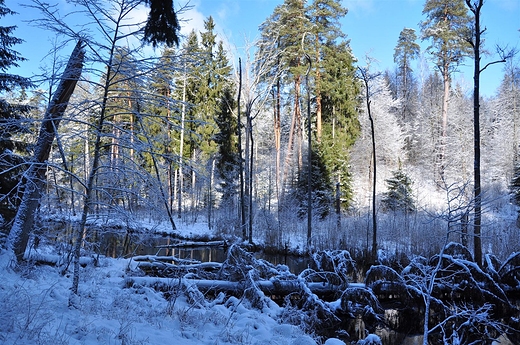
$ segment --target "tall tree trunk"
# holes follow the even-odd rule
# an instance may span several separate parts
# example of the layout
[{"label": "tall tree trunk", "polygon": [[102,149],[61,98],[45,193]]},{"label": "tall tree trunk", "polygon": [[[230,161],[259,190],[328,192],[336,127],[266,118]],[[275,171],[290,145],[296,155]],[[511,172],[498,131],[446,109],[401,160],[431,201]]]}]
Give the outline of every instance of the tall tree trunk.
[{"label": "tall tree trunk", "polygon": [[443,73],[443,85],[444,91],[443,95],[442,112],[442,130],[440,142],[439,165],[439,175],[441,182],[444,178],[445,162],[445,156],[447,140],[447,134],[448,112],[448,108],[450,88],[450,77],[448,67],[449,69],[449,63],[446,62],[444,66]]},{"label": "tall tree trunk", "polygon": [[[369,75],[368,67],[367,69],[359,68],[360,73],[365,86],[365,97],[368,115],[371,127],[372,148],[373,170],[372,200],[372,224],[373,228],[372,245],[372,258],[373,262],[377,262],[377,221],[376,214],[377,216],[376,207],[376,183],[377,179],[376,148],[375,136],[374,123],[373,117],[371,112],[370,85],[370,79],[376,77]],[[367,247],[368,245],[368,232],[367,234]]]},{"label": "tall tree trunk", "polygon": [[186,104],[186,61],[184,61],[184,68],[183,89],[181,117],[181,127],[180,140],[178,170],[178,196],[177,194],[178,200],[178,218],[181,218],[182,207],[183,177],[183,171],[182,167],[183,163],[184,138],[185,126]]},{"label": "tall tree trunk", "polygon": [[[316,78],[315,82],[316,112],[316,139],[319,144],[321,142],[322,130],[322,109],[321,86],[321,75],[319,65],[320,67],[320,52],[319,47],[316,51],[316,74],[315,78]],[[316,36],[316,47],[320,46],[317,34]]]},{"label": "tall tree trunk", "polygon": [[474,257],[477,264],[482,267],[482,252],[481,229],[482,206],[481,183],[481,176],[480,125],[479,113],[480,103],[480,96],[479,92],[480,84],[480,73],[484,71],[487,67],[493,64],[506,62],[506,58],[511,58],[514,54],[514,50],[508,52],[500,51],[501,59],[487,63],[484,67],[480,68],[480,62],[481,36],[486,29],[481,29],[480,22],[480,17],[481,9],[484,3],[484,0],[466,0],[466,4],[474,15],[474,33],[473,41],[470,42],[472,46],[474,54],[474,95],[473,93],[474,123],[474,202],[475,206],[474,211]]},{"label": "tall tree trunk", "polygon": [[253,130],[251,113],[252,109],[252,100],[247,107],[247,128],[249,140],[249,144],[250,148],[248,156],[249,162],[248,175],[248,240],[251,245],[253,242],[253,205],[253,175],[254,159],[253,161],[254,153],[254,146]]},{"label": "tall tree trunk", "polygon": [[68,103],[82,72],[84,58],[85,52],[83,48],[84,44],[81,39],[76,45],[70,57],[58,87],[48,107],[41,126],[35,151],[34,156],[31,161],[28,169],[25,173],[22,182],[24,189],[23,196],[7,240],[7,246],[9,250],[13,251],[16,257],[17,261],[23,260],[25,251],[34,222],[35,213],[40,201],[41,196],[40,192],[44,184],[48,157],[61,120],[66,110]]},{"label": "tall tree trunk", "polygon": [[239,167],[240,189],[240,226],[242,230],[242,237],[244,241],[247,239],[246,220],[246,211],[245,213],[246,206],[244,194],[244,164],[242,154],[242,135],[241,112],[241,101],[242,79],[241,59],[239,57],[239,82],[237,104],[237,121],[238,143]]},{"label": "tall tree trunk", "polygon": [[245,210],[246,220],[244,221],[244,225],[246,229],[247,236],[249,241],[251,241],[251,230],[249,224],[249,220],[251,213],[251,209],[249,208],[251,197],[252,199],[251,190],[251,182],[250,165],[252,148],[251,145],[251,135],[250,126],[251,128],[250,104],[246,102],[245,115],[246,119],[245,134],[244,168],[245,180],[245,196],[244,200],[245,204]]},{"label": "tall tree trunk", "polygon": [[481,186],[481,173],[480,137],[479,100],[480,74],[480,43],[481,45],[480,12],[484,0],[480,0],[472,7],[469,0],[465,0],[474,14],[474,40],[473,44],[474,56],[474,91],[473,95],[474,125],[474,201],[475,205],[474,212],[474,259],[480,267],[482,264],[482,253],[481,230],[482,205]]},{"label": "tall tree trunk", "polygon": [[280,167],[281,145],[281,133],[280,100],[280,81],[278,78],[276,89],[274,117],[274,135],[276,155],[276,174],[275,172],[276,195],[279,203],[280,185]]},{"label": "tall tree trunk", "polygon": [[373,167],[373,175],[372,198],[372,220],[373,226],[372,249],[372,258],[374,263],[377,262],[377,223],[376,200],[376,178],[377,174],[376,151],[375,135],[374,128],[374,123],[370,107],[371,101],[369,100],[368,91],[367,92],[367,106],[369,118],[371,126],[372,147]]},{"label": "tall tree trunk", "polygon": [[298,131],[300,130],[298,122],[299,122],[301,114],[299,105],[300,87],[300,76],[295,77],[295,98],[293,115],[289,134],[288,145],[285,159],[283,176],[281,186],[281,198],[283,202],[285,191],[285,184],[287,180],[292,161],[293,155],[293,151],[295,133],[296,131],[296,135],[300,134],[301,135]]},{"label": "tall tree trunk", "polygon": [[307,249],[310,253],[312,242],[312,176],[312,144],[311,107],[310,95],[309,74],[312,67],[312,63],[310,57],[306,54],[309,65],[305,78],[306,89],[307,97],[307,124],[308,156],[307,187],[307,230]]}]

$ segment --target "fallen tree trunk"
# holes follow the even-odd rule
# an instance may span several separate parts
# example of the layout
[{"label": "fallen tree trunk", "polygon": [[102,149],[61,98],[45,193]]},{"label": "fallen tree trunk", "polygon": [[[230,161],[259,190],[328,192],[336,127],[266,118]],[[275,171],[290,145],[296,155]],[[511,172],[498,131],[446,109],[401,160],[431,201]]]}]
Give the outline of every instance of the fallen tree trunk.
[{"label": "fallen tree trunk", "polygon": [[201,262],[197,260],[179,258],[175,256],[169,256],[147,255],[142,255],[140,256],[133,256],[132,259],[133,260],[137,262],[160,262],[182,264],[198,264]]},{"label": "fallen tree trunk", "polygon": [[153,262],[148,262],[144,261],[138,263],[138,268],[145,272],[148,275],[159,277],[170,277],[170,278],[182,276],[187,273],[193,273],[197,272],[212,273],[218,272],[222,267],[221,263],[208,262],[204,263],[186,264],[174,264],[166,262],[157,261]]},{"label": "fallen tree trunk", "polygon": [[156,248],[172,248],[187,247],[191,248],[192,247],[202,247],[219,246],[223,246],[223,247],[227,246],[227,245],[226,241],[221,240],[223,241],[206,241],[208,242],[200,241],[188,241],[180,242],[164,245],[156,246]]},{"label": "fallen tree trunk", "polygon": [[[189,285],[193,284],[203,293],[211,292],[216,293],[222,292],[235,295],[243,292],[247,287],[246,282],[234,282],[222,280],[214,280],[175,278],[143,277],[130,277],[125,279],[125,287],[130,288],[149,287],[161,292],[166,292],[170,291],[176,287],[183,285],[183,281]],[[296,280],[261,280],[255,282],[258,288],[266,295],[286,295],[301,292],[301,283]],[[305,284],[309,290],[315,294],[320,295],[326,295],[338,293],[344,290],[347,286],[339,285],[335,285],[319,282],[310,282]]]}]

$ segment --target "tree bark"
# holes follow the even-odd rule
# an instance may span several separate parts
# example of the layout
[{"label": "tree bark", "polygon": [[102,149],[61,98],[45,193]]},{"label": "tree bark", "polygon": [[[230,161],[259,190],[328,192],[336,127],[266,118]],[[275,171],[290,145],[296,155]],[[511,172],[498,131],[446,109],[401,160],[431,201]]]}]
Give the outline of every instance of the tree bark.
[{"label": "tree bark", "polygon": [[480,13],[484,0],[480,0],[472,6],[469,0],[466,0],[469,8],[474,14],[474,40],[473,44],[474,56],[474,91],[473,95],[474,125],[474,201],[475,205],[474,212],[474,258],[476,263],[480,266],[482,265],[482,253],[481,230],[482,203],[481,188],[481,170],[480,165],[481,161],[480,148],[480,143],[479,96],[479,79],[481,70],[480,67],[480,46],[481,42]]},{"label": "tree bark", "polygon": [[247,240],[246,221],[245,207],[246,208],[244,193],[244,167],[242,155],[242,136],[241,111],[240,113],[241,105],[241,100],[242,78],[241,60],[239,57],[239,85],[238,89],[237,110],[237,124],[238,144],[239,164],[240,186],[240,224],[242,231],[242,236],[243,240]]},{"label": "tree bark", "polygon": [[8,237],[7,244],[9,250],[13,251],[18,262],[23,260],[24,255],[34,223],[34,217],[40,201],[41,195],[40,194],[45,182],[45,176],[47,168],[47,162],[53,142],[57,134],[60,122],[66,110],[68,103],[82,72],[84,57],[85,53],[83,40],[79,40],[76,45],[70,57],[58,87],[46,111],[40,130],[33,158],[29,163],[30,165],[22,179],[22,184],[24,188],[23,196]]}]

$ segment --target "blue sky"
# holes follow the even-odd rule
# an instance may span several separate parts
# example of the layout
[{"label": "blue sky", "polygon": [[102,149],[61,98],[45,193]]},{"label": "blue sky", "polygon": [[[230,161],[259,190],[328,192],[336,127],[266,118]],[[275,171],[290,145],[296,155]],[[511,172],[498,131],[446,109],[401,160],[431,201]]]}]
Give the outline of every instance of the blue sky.
[{"label": "blue sky", "polygon": [[[382,70],[394,68],[393,57],[394,50],[400,31],[406,27],[415,29],[419,33],[418,23],[425,18],[422,14],[424,0],[344,0],[343,5],[348,8],[348,14],[342,21],[342,27],[349,39],[354,54],[363,65],[367,54],[378,62],[373,68]],[[235,55],[242,55],[245,42],[251,42],[258,37],[258,27],[283,0],[190,0],[191,9],[182,14],[183,33],[187,33],[193,29],[203,29],[203,22],[206,17],[213,16],[220,36],[229,46]],[[32,27],[25,21],[36,18],[37,14],[19,5],[21,3],[28,3],[28,0],[5,0],[6,5],[20,14],[2,18],[2,25],[18,25],[16,36],[25,40],[23,44],[17,46],[16,50],[30,60],[22,63],[22,68],[16,72],[25,75],[36,72],[49,49],[52,34],[41,29]],[[486,38],[486,48],[493,52],[496,44],[520,47],[520,0],[486,0],[482,12],[482,24],[487,27]],[[482,93],[489,96],[494,93],[502,77],[503,65],[493,65],[482,74]],[[472,60],[466,59],[467,67],[461,67],[461,72],[454,77],[470,92],[472,85]],[[419,76],[429,67],[417,61],[414,69]],[[187,4],[184,0],[175,0],[176,6]],[[483,63],[491,61],[494,56],[484,56]],[[421,46],[425,48],[428,42],[422,42]],[[64,0],[55,0],[63,4]]]}]

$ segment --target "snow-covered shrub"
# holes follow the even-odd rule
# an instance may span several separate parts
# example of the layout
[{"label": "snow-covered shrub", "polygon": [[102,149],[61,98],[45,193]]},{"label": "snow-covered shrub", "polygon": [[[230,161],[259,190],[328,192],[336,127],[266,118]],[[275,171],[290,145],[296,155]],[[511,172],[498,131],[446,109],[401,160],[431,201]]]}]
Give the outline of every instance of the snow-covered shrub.
[{"label": "snow-covered shrub", "polygon": [[504,284],[509,288],[520,288],[520,252],[516,252],[511,254],[498,269],[498,273],[503,284]]},{"label": "snow-covered shrub", "polygon": [[369,334],[365,339],[358,341],[357,345],[381,345],[383,344],[381,340],[378,335],[373,334]]},{"label": "snow-covered shrub", "polygon": [[489,270],[495,274],[489,274],[484,271],[472,260],[472,256],[466,248],[456,243],[449,243],[445,248],[442,255],[435,255],[427,261],[423,258],[414,259],[402,272],[408,292],[415,301],[430,300],[430,328],[428,333],[431,341],[444,344],[469,343],[474,341],[497,338],[506,329],[505,324],[511,322],[515,308],[509,301],[503,288],[496,279],[499,275],[494,267],[498,264],[491,258],[487,258]]},{"label": "snow-covered shrub", "polygon": [[285,305],[281,317],[282,322],[298,325],[307,333],[313,334],[317,337],[327,335],[334,335],[337,330],[337,326],[341,320],[337,316],[334,309],[330,304],[325,302],[310,290],[307,284],[314,281],[319,273],[311,269],[306,269],[297,277],[298,285],[298,289],[285,297]]},{"label": "snow-covered shrub", "polygon": [[312,258],[319,271],[326,272],[334,272],[341,279],[341,283],[347,283],[350,281],[352,281],[356,272],[356,267],[355,262],[352,258],[349,252],[345,250],[324,250],[313,253]]}]

